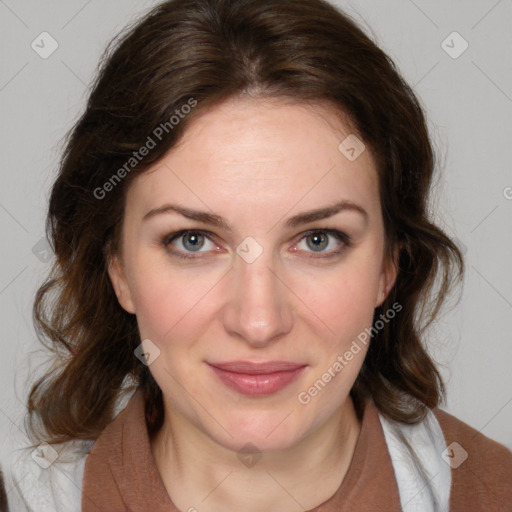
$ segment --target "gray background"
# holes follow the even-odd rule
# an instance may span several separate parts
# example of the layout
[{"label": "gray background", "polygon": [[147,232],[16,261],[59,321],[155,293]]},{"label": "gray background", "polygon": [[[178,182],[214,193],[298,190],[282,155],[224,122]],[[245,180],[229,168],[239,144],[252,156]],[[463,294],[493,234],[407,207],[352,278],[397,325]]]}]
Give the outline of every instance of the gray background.
[{"label": "gray background", "polygon": [[[447,381],[448,399],[444,409],[512,449],[512,381],[510,365],[512,358],[512,237],[511,233],[512,205],[512,60],[509,53],[512,46],[512,2],[508,0],[454,1],[388,0],[384,2],[355,0],[335,2],[353,15],[392,58],[419,95],[426,110],[442,173],[436,187],[432,207],[439,224],[466,247],[467,272],[459,304],[456,295],[426,339]],[[1,66],[0,70],[1,146],[0,228],[1,232],[0,303],[2,338],[0,413],[0,461],[9,452],[10,446],[26,443],[23,424],[25,398],[28,388],[27,377],[35,375],[45,358],[35,337],[31,316],[32,297],[51,265],[41,246],[48,197],[64,136],[83,108],[89,85],[106,42],[128,23],[157,2],[138,0],[53,0],[0,0],[0,30]],[[45,30],[58,42],[58,49],[45,60],[30,45]],[[452,32],[456,31],[470,46],[459,56],[465,42]]]}]

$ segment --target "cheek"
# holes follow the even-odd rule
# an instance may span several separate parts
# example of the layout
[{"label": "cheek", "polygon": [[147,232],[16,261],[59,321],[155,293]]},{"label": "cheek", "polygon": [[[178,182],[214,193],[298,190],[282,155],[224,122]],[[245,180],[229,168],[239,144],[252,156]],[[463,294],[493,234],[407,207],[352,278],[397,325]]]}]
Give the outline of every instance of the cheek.
[{"label": "cheek", "polygon": [[318,328],[325,330],[328,339],[332,341],[333,337],[340,343],[345,343],[357,335],[372,323],[379,283],[378,270],[374,262],[366,263],[364,259],[359,259],[354,257],[328,271],[296,275],[290,287],[309,311],[307,315],[311,323],[316,323]]},{"label": "cheek", "polygon": [[185,272],[171,268],[166,265],[153,264],[145,266],[147,270],[139,273],[133,283],[134,301],[140,333],[143,338],[149,338],[157,344],[163,344],[170,340],[181,340],[181,344],[185,344],[190,339],[196,339],[202,326],[206,325],[209,313],[215,294],[208,293],[215,283],[215,276],[206,274],[202,276],[193,272]]},{"label": "cheek", "polygon": [[[141,336],[150,339],[158,344],[165,344],[169,339],[180,340],[179,346],[187,346],[189,341],[200,337],[201,331],[205,330],[229,300],[238,300],[229,288],[236,287],[233,274],[224,276],[226,265],[215,268],[198,266],[179,268],[160,259],[147,257],[143,262],[141,258],[134,257],[131,263],[133,268],[131,289]],[[370,247],[357,252],[351,251],[339,263],[325,266],[302,265],[285,269],[279,277],[283,282],[283,306],[289,308],[300,323],[309,324],[309,329],[320,340],[325,340],[326,348],[346,343],[371,324],[377,295],[380,268],[376,263],[375,251]]]}]

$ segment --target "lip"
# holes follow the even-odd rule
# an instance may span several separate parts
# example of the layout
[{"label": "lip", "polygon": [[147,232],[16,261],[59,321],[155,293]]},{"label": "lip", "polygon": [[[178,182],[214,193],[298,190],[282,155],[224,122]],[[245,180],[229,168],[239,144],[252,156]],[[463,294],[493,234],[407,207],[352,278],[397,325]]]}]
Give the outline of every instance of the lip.
[{"label": "lip", "polygon": [[218,363],[207,363],[213,371],[225,385],[244,395],[255,396],[264,396],[276,393],[290,384],[299,376],[307,365],[285,361],[256,362],[238,361]]}]

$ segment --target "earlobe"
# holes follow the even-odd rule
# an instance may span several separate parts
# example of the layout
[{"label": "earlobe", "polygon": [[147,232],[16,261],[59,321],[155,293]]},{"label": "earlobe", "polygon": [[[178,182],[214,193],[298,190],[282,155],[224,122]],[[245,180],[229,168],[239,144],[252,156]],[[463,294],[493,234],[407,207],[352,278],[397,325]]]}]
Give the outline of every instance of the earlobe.
[{"label": "earlobe", "polygon": [[113,256],[109,258],[108,265],[108,273],[113,287],[120,305],[129,313],[135,314],[135,308],[133,303],[129,286],[124,270],[123,264],[117,256]]}]

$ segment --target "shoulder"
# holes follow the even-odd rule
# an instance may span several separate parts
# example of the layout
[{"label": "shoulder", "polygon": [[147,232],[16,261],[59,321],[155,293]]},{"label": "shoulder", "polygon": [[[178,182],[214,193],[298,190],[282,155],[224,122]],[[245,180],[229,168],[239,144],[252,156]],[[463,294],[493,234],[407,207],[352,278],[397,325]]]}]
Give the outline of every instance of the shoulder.
[{"label": "shoulder", "polygon": [[505,446],[489,438],[469,425],[443,410],[435,408],[433,412],[443,432],[446,442],[446,450],[442,453],[443,458],[451,468],[452,476],[452,483],[451,502],[455,510],[512,510],[512,452]]},{"label": "shoulder", "polygon": [[447,511],[449,507],[449,502],[451,482],[451,472],[447,464],[442,460],[440,455],[446,447],[444,436],[436,418],[432,411],[428,410],[424,419],[420,422],[413,424],[408,424],[392,420],[381,413],[379,415],[390,458],[392,463],[400,498],[401,505],[404,512],[421,512]]},{"label": "shoulder", "polygon": [[[53,445],[43,442],[37,448],[27,447],[21,447],[10,453],[4,473],[9,509],[18,512],[80,512],[83,478],[86,462],[92,450],[96,440],[76,440]],[[124,390],[117,399],[114,411],[114,416],[119,415],[125,408],[134,390]]]},{"label": "shoulder", "polygon": [[42,442],[37,448],[21,448],[12,453],[8,461],[5,478],[8,491],[8,503],[11,510],[27,512],[68,512],[79,511],[82,478],[85,461],[92,444],[86,441],[74,441],[52,446]]},{"label": "shoulder", "polygon": [[452,415],[438,408],[428,410],[424,419],[416,424],[405,424],[390,420],[379,413],[380,418],[398,486],[403,512],[422,510],[479,511],[495,511],[510,512],[512,508],[512,452],[508,449]]}]

